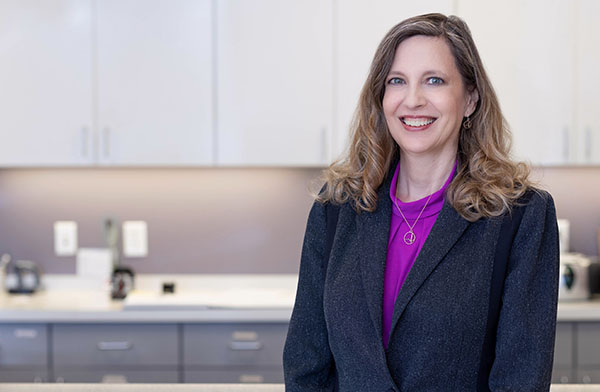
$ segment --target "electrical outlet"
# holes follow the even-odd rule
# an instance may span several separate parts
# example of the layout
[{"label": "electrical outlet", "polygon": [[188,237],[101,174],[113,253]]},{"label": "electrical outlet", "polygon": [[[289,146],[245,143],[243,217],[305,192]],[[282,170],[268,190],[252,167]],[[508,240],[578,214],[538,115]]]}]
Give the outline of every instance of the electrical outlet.
[{"label": "electrical outlet", "polygon": [[76,254],[78,246],[77,235],[77,223],[73,221],[56,221],[54,224],[54,242],[55,254],[58,256],[72,256]]},{"label": "electrical outlet", "polygon": [[125,257],[146,257],[148,253],[147,223],[144,221],[125,221],[122,226],[123,238],[123,252]]}]

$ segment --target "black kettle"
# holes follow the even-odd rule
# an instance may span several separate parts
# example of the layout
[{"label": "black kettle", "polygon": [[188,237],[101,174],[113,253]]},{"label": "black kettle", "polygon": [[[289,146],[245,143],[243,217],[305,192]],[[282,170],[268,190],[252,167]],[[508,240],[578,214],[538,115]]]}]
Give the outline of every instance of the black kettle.
[{"label": "black kettle", "polygon": [[118,266],[114,268],[111,279],[111,297],[114,299],[124,299],[127,295],[133,288],[134,282],[134,273],[132,269],[128,267],[122,266]]},{"label": "black kettle", "polygon": [[5,286],[9,293],[16,294],[32,294],[40,287],[40,276],[38,268],[34,262],[26,260],[17,260],[19,261],[10,262],[7,267],[7,273],[5,281]]}]

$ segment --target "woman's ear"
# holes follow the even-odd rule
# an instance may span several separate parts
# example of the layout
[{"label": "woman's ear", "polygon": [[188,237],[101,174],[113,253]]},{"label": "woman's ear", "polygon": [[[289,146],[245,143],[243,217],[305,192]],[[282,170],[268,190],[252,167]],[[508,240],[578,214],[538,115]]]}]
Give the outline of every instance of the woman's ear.
[{"label": "woman's ear", "polygon": [[465,112],[465,117],[471,116],[475,110],[478,102],[479,100],[479,96],[477,88],[473,88],[472,91],[469,92],[467,96],[467,104]]}]

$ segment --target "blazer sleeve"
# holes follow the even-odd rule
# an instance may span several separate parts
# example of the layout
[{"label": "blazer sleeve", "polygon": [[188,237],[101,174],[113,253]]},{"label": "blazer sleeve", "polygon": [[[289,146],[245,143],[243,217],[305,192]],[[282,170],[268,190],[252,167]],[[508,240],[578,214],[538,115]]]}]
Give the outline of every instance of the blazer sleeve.
[{"label": "blazer sleeve", "polygon": [[504,288],[496,339],[496,356],[490,373],[489,386],[491,391],[548,391],[550,387],[553,358],[556,324],[559,266],[558,232],[556,214],[553,199],[546,191],[535,191],[525,209],[522,220],[512,245]]},{"label": "blazer sleeve", "polygon": [[291,392],[300,391],[305,392],[334,390],[335,380],[335,367],[332,354],[329,348],[328,336],[323,309],[323,294],[326,274],[327,264],[323,254],[326,240],[326,207],[321,203],[315,202],[310,212],[303,244],[296,298],[283,353],[283,362],[286,391]]}]

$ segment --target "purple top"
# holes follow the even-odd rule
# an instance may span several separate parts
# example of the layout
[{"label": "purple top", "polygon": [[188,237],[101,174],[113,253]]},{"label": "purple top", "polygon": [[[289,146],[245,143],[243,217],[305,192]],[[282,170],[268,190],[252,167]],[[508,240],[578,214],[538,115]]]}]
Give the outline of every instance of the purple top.
[{"label": "purple top", "polygon": [[384,283],[383,308],[383,342],[387,349],[394,306],[398,294],[406,278],[441,210],[444,202],[445,191],[453,178],[456,168],[456,162],[450,175],[441,189],[431,195],[430,200],[413,228],[416,238],[411,245],[406,244],[404,240],[405,234],[409,231],[409,227],[398,210],[397,205],[401,210],[408,222],[412,225],[421,212],[429,196],[412,202],[404,203],[395,197],[400,164],[398,163],[390,188],[390,197],[393,203],[387,256]]}]

